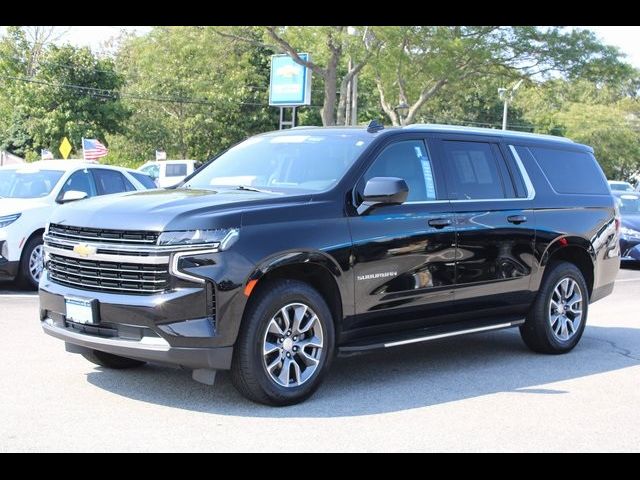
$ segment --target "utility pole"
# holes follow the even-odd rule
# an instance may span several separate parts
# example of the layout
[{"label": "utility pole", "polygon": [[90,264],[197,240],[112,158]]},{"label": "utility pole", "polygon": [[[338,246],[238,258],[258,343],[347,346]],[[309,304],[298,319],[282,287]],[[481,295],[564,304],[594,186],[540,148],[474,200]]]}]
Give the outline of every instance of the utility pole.
[{"label": "utility pole", "polygon": [[508,104],[513,100],[515,92],[522,84],[523,80],[519,80],[517,83],[510,88],[498,88],[499,98],[504,101],[503,109],[502,130],[507,130],[507,124]]}]

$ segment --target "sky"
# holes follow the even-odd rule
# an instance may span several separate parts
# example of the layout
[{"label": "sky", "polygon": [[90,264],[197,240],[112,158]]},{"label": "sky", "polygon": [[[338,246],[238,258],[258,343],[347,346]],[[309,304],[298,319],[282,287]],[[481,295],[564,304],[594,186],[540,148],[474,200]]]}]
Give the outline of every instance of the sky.
[{"label": "sky", "polygon": [[[119,34],[121,30],[131,31],[137,34],[144,34],[152,28],[147,26],[62,26],[57,28],[61,36],[58,43],[70,43],[77,46],[89,46],[95,51],[100,49],[102,43]],[[582,26],[578,28],[591,29],[605,43],[619,47],[627,56],[627,61],[637,68],[640,68],[640,26]],[[5,27],[0,26],[0,37],[4,32]]]}]

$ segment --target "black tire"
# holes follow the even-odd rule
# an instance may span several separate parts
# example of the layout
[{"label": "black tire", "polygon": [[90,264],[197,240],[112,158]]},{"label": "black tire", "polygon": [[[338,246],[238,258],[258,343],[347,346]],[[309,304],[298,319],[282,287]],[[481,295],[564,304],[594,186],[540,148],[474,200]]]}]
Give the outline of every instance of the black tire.
[{"label": "black tire", "polygon": [[142,361],[119,356],[96,350],[90,350],[81,354],[86,360],[103,367],[111,369],[126,369],[139,367],[145,364],[147,362]]},{"label": "black tire", "polygon": [[[334,355],[335,335],[334,323],[330,310],[322,296],[311,286],[300,281],[279,279],[262,286],[252,299],[244,318],[235,347],[231,370],[231,378],[234,385],[241,394],[255,402],[275,406],[282,406],[296,404],[308,398],[319,386],[330,367]],[[309,307],[317,316],[324,340],[322,349],[320,349],[317,366],[308,379],[295,386],[286,387],[278,384],[271,377],[264,364],[262,350],[266,332],[271,320],[284,306],[300,303]]]},{"label": "black tire", "polygon": [[[525,323],[520,326],[520,334],[525,344],[532,350],[536,352],[550,354],[561,354],[569,352],[577,345],[581,338],[587,321],[589,300],[588,288],[582,273],[574,264],[563,261],[548,266],[541,284],[537,297]],[[582,297],[582,316],[578,327],[569,339],[562,340],[554,333],[550,319],[550,304],[553,293],[557,285],[565,278],[571,279],[575,281]]]},{"label": "black tire", "polygon": [[33,252],[36,248],[43,245],[43,240],[42,235],[35,235],[29,239],[22,252],[17,281],[20,286],[27,289],[38,290],[38,282],[33,277],[30,271],[30,259]]}]

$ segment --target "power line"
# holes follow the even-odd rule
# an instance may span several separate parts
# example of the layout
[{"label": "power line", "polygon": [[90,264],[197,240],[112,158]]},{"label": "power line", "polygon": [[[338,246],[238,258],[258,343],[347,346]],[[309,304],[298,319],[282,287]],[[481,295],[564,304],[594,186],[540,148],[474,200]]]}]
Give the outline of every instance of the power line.
[{"label": "power line", "polygon": [[[58,88],[64,88],[71,89],[83,92],[93,97],[112,99],[124,98],[134,100],[159,102],[160,103],[171,103],[194,104],[210,106],[215,107],[233,103],[245,106],[268,107],[269,105],[264,103],[241,101],[215,102],[208,100],[189,98],[191,97],[157,96],[143,95],[138,93],[122,92],[117,90],[92,87],[74,84],[62,83],[54,83],[27,77],[21,77],[5,75],[3,78],[24,82],[38,84]],[[309,105],[308,108],[321,108],[320,106],[314,105]]]}]

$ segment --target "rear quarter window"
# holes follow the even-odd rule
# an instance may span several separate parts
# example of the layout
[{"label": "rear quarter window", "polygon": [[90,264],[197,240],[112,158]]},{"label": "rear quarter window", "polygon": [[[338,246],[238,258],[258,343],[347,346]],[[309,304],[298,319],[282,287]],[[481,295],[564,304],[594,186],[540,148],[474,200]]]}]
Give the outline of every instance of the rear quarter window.
[{"label": "rear quarter window", "polygon": [[562,194],[587,194],[610,195],[609,189],[602,171],[595,158],[591,153],[539,147],[529,147],[530,151],[543,171],[555,191]]}]

